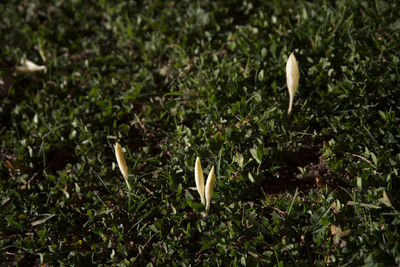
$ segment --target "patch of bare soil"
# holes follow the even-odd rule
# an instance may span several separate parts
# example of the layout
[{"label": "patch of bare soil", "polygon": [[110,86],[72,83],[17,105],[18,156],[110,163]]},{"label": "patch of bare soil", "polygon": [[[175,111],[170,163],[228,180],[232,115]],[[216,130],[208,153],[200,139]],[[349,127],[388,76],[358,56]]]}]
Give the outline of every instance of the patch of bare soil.
[{"label": "patch of bare soil", "polygon": [[[278,172],[278,177],[270,177],[265,184],[267,193],[273,195],[279,194],[285,192],[295,192],[296,188],[297,188],[300,195],[304,195],[312,189],[320,189],[326,186],[338,192],[342,188],[348,188],[351,178],[349,174],[336,174],[331,171],[325,159],[321,154],[320,150],[321,146],[320,145],[310,144],[303,147],[297,152],[287,152],[284,161],[288,164]],[[303,168],[304,172],[303,175],[299,168]]]}]

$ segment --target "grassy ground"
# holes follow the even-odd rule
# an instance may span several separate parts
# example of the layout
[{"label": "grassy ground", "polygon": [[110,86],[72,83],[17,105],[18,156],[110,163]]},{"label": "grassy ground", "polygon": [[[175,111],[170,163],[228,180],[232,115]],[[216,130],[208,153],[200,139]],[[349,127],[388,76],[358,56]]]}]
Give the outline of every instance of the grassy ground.
[{"label": "grassy ground", "polygon": [[[55,1],[50,5],[45,1],[10,1],[0,4],[0,262],[0,266],[49,264],[70,266],[111,265],[164,265],[305,266],[342,265],[391,266],[400,264],[399,168],[400,164],[400,104],[399,62],[400,54],[400,5],[395,1],[173,1],[151,0],[116,4],[109,1]],[[194,164],[197,156],[201,157],[205,175],[215,165],[217,178],[209,217],[202,218],[203,206],[195,189]],[[291,118],[286,115],[289,100],[285,80],[285,63],[293,50],[299,62],[300,84]],[[113,146],[118,141],[124,148],[132,189],[128,190],[116,163]],[[24,57],[48,68],[46,73],[16,74],[15,67]]]}]

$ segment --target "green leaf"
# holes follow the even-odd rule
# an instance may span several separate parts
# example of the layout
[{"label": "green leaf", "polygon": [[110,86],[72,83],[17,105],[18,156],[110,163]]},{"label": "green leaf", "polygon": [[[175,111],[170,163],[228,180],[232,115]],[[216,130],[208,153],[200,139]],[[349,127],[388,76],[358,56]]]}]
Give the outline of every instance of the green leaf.
[{"label": "green leaf", "polygon": [[250,152],[253,158],[260,164],[262,163],[263,156],[263,152],[264,148],[262,144],[260,144],[256,149],[254,148],[250,149]]},{"label": "green leaf", "polygon": [[239,164],[237,165],[241,168],[243,168],[244,162],[244,158],[243,156],[240,152],[236,152],[236,154],[234,158],[234,160]]}]

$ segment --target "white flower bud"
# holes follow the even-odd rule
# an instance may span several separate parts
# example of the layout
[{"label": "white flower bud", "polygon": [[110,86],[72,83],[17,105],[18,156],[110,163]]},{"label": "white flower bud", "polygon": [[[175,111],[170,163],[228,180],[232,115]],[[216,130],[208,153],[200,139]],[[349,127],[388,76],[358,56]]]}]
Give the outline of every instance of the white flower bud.
[{"label": "white flower bud", "polygon": [[40,66],[36,64],[29,60],[25,59],[21,59],[21,66],[17,66],[16,69],[17,72],[22,73],[31,73],[39,71],[46,71],[46,66]]},{"label": "white flower bud", "polygon": [[122,150],[121,146],[117,143],[115,145],[115,152],[118,165],[121,172],[124,178],[126,183],[129,190],[131,190],[131,187],[128,180],[128,170],[124,156]]},{"label": "white flower bud", "polygon": [[213,166],[208,176],[206,185],[205,190],[206,208],[206,213],[209,211],[210,207],[211,200],[214,186],[215,178],[215,173],[214,166]]},{"label": "white flower bud", "polygon": [[291,114],[294,97],[295,94],[297,90],[299,81],[299,72],[298,63],[295,57],[293,51],[290,55],[286,65],[286,77],[289,94],[290,99],[289,102],[288,114]]},{"label": "white flower bud", "polygon": [[200,159],[199,157],[196,158],[195,167],[195,179],[197,190],[200,196],[202,205],[205,205],[204,192],[204,178],[201,164]]}]

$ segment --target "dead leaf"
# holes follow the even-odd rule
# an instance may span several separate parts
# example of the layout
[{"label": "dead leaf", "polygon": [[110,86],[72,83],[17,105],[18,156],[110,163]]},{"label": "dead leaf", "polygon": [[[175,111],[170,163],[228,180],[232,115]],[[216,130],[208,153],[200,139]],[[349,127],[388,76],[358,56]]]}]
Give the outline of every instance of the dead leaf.
[{"label": "dead leaf", "polygon": [[344,237],[348,236],[351,232],[351,230],[342,231],[341,227],[339,226],[331,225],[330,230],[331,230],[331,234],[339,237]]},{"label": "dead leaf", "polygon": [[323,188],[326,183],[325,179],[321,176],[319,175],[318,174],[315,178],[316,183],[318,188],[320,189]]},{"label": "dead leaf", "polygon": [[236,127],[240,127],[248,123],[249,121],[249,119],[245,119],[241,121],[236,123],[235,125]]},{"label": "dead leaf", "polygon": [[[350,234],[351,230],[342,231],[341,227],[339,226],[331,225],[330,229],[333,237],[333,241],[335,245],[339,244],[340,241],[342,237],[348,236]],[[346,244],[346,242],[342,243],[342,246],[345,246]]]},{"label": "dead leaf", "polygon": [[383,197],[379,199],[378,200],[382,203],[389,207],[393,207],[392,204],[391,198],[392,199],[391,195],[386,192],[386,190],[384,190],[383,193]]},{"label": "dead leaf", "polygon": [[54,214],[45,214],[43,215],[48,215],[48,216],[42,219],[35,221],[31,223],[32,226],[36,226],[41,224],[45,222],[55,216]]}]

